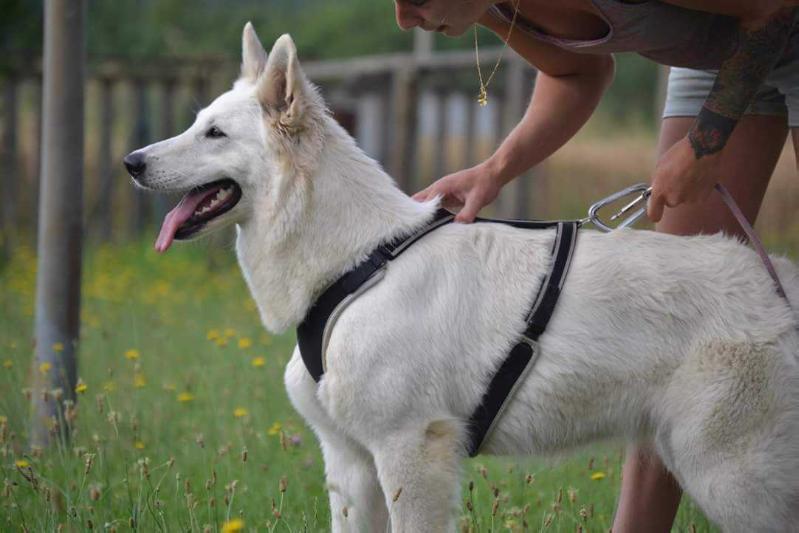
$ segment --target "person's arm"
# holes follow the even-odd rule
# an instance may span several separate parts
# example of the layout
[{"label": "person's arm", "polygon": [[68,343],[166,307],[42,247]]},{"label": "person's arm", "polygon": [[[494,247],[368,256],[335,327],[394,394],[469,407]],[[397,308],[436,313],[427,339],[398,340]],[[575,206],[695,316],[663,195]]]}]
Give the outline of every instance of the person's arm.
[{"label": "person's arm", "polygon": [[[782,55],[787,45],[794,19],[794,10],[785,8],[768,10],[770,0],[762,0],[761,9],[751,13],[752,6],[740,6],[751,11],[747,18],[741,18],[737,51],[721,65],[716,81],[687,137],[673,146],[659,161],[653,177],[653,188],[648,211],[649,217],[655,221],[660,220],[665,206],[674,207],[686,201],[700,200],[707,196],[719,178],[717,170],[721,153],[736,125],[753,99],[757,91]],[[720,0],[676,0],[669,3],[709,10],[717,4],[721,4]],[[731,0],[723,4],[725,14],[735,15],[738,0]]]},{"label": "person's arm", "polygon": [[[532,98],[522,119],[504,140],[494,154],[477,166],[445,176],[412,197],[421,202],[437,195],[442,195],[442,206],[450,208],[461,208],[456,217],[457,222],[471,222],[482,207],[492,202],[506,183],[542,161],[562,146],[584,125],[595,109],[602,95],[612,80],[614,72],[614,62],[612,56],[578,54],[560,49],[516,31],[508,43],[529,62],[539,68]],[[500,35],[508,30],[500,26],[493,26],[494,20],[480,21]]]},{"label": "person's arm", "polygon": [[602,56],[592,70],[565,75],[553,76],[540,71],[537,76],[532,98],[522,119],[508,135],[490,158],[484,162],[484,166],[499,184],[503,186],[517,176],[543,161],[566,143],[585,123],[594,111],[613,76],[614,64],[611,56]]}]

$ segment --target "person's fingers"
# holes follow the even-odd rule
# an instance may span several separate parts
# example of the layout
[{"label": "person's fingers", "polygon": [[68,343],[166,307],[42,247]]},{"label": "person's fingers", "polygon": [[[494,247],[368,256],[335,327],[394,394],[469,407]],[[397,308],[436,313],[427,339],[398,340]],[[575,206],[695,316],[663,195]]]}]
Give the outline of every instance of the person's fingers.
[{"label": "person's fingers", "polygon": [[647,215],[650,220],[654,222],[659,222],[662,217],[665,205],[665,197],[658,192],[653,191],[647,203]]},{"label": "person's fingers", "polygon": [[465,204],[461,210],[459,211],[454,220],[461,223],[470,223],[474,221],[474,219],[479,211],[484,206],[480,199],[480,195],[474,193],[467,196]]},{"label": "person's fingers", "polygon": [[416,201],[420,202],[424,202],[428,200],[431,195],[431,190],[432,186],[430,186],[414,194],[411,198]]}]

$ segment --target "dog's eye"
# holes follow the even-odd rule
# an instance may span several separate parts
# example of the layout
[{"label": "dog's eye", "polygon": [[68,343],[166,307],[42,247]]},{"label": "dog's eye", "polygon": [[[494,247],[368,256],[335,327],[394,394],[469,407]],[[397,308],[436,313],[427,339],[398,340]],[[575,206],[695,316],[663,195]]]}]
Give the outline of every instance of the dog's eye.
[{"label": "dog's eye", "polygon": [[221,131],[218,127],[214,126],[213,126],[207,130],[205,134],[205,137],[210,138],[217,138],[226,137],[225,133]]}]

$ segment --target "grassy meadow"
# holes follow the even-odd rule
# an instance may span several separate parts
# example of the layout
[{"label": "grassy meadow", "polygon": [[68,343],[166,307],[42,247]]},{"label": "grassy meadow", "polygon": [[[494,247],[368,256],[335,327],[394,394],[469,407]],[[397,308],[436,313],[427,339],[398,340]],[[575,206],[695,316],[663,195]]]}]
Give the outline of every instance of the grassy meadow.
[{"label": "grassy meadow", "polygon": [[[315,438],[288,402],[281,377],[294,343],[293,335],[271,336],[265,332],[239,272],[229,242],[213,239],[172,248],[164,257],[154,253],[149,240],[106,246],[90,245],[85,252],[78,394],[78,401],[69,416],[73,439],[42,451],[27,448],[30,373],[51,371],[47,368],[31,368],[35,258],[30,248],[19,248],[0,274],[0,531],[327,531],[330,519],[321,458]],[[554,460],[479,457],[465,462],[458,525],[460,531],[522,531],[581,532],[609,531],[620,482],[623,445],[608,443]],[[547,208],[536,216],[577,216],[595,199],[632,182],[644,180],[653,157],[652,139],[609,140],[571,143],[551,161],[543,178],[533,186],[535,205]],[[785,158],[767,198],[761,227],[770,248],[788,252],[799,249],[795,229],[797,199],[792,162]],[[713,531],[701,512],[685,497],[675,524],[675,531]]]},{"label": "grassy meadow", "polygon": [[[328,529],[329,513],[320,454],[314,437],[290,406],[282,382],[282,373],[293,346],[293,335],[273,337],[264,332],[228,245],[210,242],[174,247],[165,257],[153,253],[148,242],[89,249],[85,262],[78,395],[72,426],[73,442],[44,451],[27,449],[29,373],[50,371],[45,368],[30,368],[35,261],[30,250],[21,249],[0,274],[0,299],[3,319],[0,323],[0,460],[3,486],[0,498],[0,531],[59,531],[179,531],[324,531]],[[465,463],[459,525],[461,531],[608,531],[619,485],[622,446],[607,445],[555,463],[529,460],[480,457]],[[708,531],[708,524],[688,501],[682,505],[676,528],[681,531]]]}]

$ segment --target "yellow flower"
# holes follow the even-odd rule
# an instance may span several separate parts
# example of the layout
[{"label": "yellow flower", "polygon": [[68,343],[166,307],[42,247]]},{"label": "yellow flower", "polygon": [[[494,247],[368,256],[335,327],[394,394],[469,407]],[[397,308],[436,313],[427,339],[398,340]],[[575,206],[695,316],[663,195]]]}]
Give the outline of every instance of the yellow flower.
[{"label": "yellow flower", "polygon": [[282,426],[280,422],[276,421],[272,425],[267,431],[267,435],[274,436],[279,434],[282,428]]},{"label": "yellow flower", "polygon": [[221,533],[236,533],[242,531],[244,528],[244,522],[240,519],[236,518],[222,524]]},{"label": "yellow flower", "polygon": [[136,373],[134,376],[134,380],[133,383],[135,388],[143,388],[146,384],[147,383],[144,374],[140,373]]},{"label": "yellow flower", "polygon": [[178,394],[177,399],[178,402],[185,403],[193,401],[196,397],[194,395],[188,392],[183,392]]},{"label": "yellow flower", "polygon": [[3,415],[0,415],[0,425],[3,425],[7,423],[7,417]]},{"label": "yellow flower", "polygon": [[39,369],[40,373],[45,374],[46,374],[51,370],[52,366],[52,364],[48,362],[44,362],[39,365]]},{"label": "yellow flower", "polygon": [[227,337],[232,337],[236,335],[236,333],[234,329],[230,328],[225,328],[224,332],[224,336]]},{"label": "yellow flower", "polygon": [[15,461],[15,465],[19,468],[26,468],[30,466],[29,462],[27,460],[23,459],[19,459]]},{"label": "yellow flower", "polygon": [[606,477],[606,473],[605,473],[601,471],[597,471],[597,472],[592,473],[590,477],[591,479],[596,481],[604,479]]},{"label": "yellow flower", "polygon": [[243,337],[238,340],[238,347],[241,349],[246,349],[251,347],[252,345],[252,340],[247,337]]},{"label": "yellow flower", "polygon": [[129,360],[135,360],[139,359],[140,355],[140,352],[136,349],[129,349],[124,353],[124,357]]},{"label": "yellow flower", "polygon": [[113,392],[116,388],[115,382],[113,381],[106,381],[103,385],[103,390],[106,392]]},{"label": "yellow flower", "polygon": [[81,394],[87,391],[88,386],[84,383],[82,379],[79,378],[75,388],[75,392]]},{"label": "yellow flower", "polygon": [[5,359],[3,363],[3,367],[9,369],[13,367],[13,363],[12,360],[9,359]]},{"label": "yellow flower", "polygon": [[139,450],[140,450],[144,449],[145,445],[143,441],[139,440],[135,440],[133,445],[135,446],[133,447]]},{"label": "yellow flower", "polygon": [[59,342],[55,342],[57,343],[53,343],[52,348],[55,352],[61,352],[64,350],[64,346],[63,343]]},{"label": "yellow flower", "polygon": [[220,338],[220,333],[218,329],[212,329],[207,332],[207,339],[210,340],[215,340],[219,338]]},{"label": "yellow flower", "polygon": [[251,365],[254,367],[263,367],[265,364],[265,358],[260,356],[256,357],[251,360]]},{"label": "yellow flower", "polygon": [[237,407],[236,409],[235,407],[233,414],[235,418],[239,418],[246,417],[248,414],[248,410],[242,407]]}]

